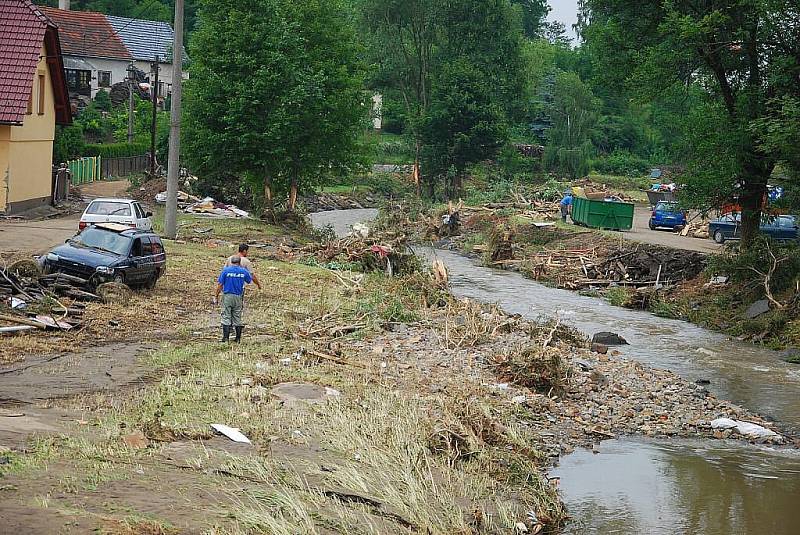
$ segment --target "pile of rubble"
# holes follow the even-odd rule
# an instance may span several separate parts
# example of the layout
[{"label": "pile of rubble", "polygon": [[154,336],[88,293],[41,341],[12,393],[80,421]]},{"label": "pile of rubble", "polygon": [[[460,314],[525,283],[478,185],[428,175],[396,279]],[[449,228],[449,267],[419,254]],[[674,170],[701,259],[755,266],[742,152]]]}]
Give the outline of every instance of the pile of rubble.
[{"label": "pile of rubble", "polygon": [[0,334],[16,333],[38,329],[72,330],[82,325],[85,303],[102,301],[102,297],[87,290],[87,281],[81,278],[60,273],[41,275],[35,262],[25,260],[13,263],[7,268],[0,268]]},{"label": "pile of rubble", "polygon": [[309,213],[337,210],[372,208],[379,206],[379,199],[370,193],[361,194],[354,196],[325,193],[309,196],[304,199],[305,207]]}]

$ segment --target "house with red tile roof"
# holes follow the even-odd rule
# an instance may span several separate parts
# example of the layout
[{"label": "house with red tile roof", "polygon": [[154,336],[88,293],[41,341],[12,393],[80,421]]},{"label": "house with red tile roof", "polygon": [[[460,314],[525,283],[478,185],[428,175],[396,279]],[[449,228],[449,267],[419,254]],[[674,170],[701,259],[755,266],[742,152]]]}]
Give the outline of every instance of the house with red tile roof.
[{"label": "house with red tile roof", "polygon": [[157,55],[159,59],[159,95],[166,96],[170,91],[173,31],[169,23],[103,15],[95,12],[70,11],[67,3],[61,2],[62,9],[41,6],[41,11],[59,27],[69,90],[73,98],[78,96],[94,98],[99,90],[109,90],[112,85],[127,80],[129,64],[143,72],[148,80],[154,80],[153,64]]},{"label": "house with red tile roof", "polygon": [[52,170],[53,143],[56,124],[69,124],[72,120],[58,29],[54,23],[29,0],[0,0],[0,213],[13,214],[51,203],[53,193]]}]

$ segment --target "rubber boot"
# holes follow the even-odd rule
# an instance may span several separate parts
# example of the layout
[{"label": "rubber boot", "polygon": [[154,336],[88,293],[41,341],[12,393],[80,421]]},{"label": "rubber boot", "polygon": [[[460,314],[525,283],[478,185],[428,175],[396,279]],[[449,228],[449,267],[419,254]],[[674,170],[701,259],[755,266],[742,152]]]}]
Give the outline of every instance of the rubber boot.
[{"label": "rubber boot", "polygon": [[221,342],[228,342],[231,332],[231,326],[227,325],[223,325],[222,328],[223,332],[223,336]]},{"label": "rubber boot", "polygon": [[237,343],[241,341],[241,337],[243,330],[244,326],[236,326],[235,329],[235,342],[237,342]]}]

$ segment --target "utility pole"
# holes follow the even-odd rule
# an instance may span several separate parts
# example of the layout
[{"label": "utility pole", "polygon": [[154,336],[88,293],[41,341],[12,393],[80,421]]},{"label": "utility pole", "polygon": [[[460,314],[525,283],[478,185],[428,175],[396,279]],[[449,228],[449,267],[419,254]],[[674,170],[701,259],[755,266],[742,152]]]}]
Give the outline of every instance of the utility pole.
[{"label": "utility pole", "polygon": [[173,57],[172,88],[170,119],[169,149],[167,181],[167,198],[165,220],[165,237],[172,239],[177,238],[177,193],[180,159],[180,133],[182,73],[183,33],[184,0],[175,0],[175,8]]},{"label": "utility pole", "polygon": [[134,78],[134,66],[132,61],[127,68],[128,76],[128,93],[129,91],[128,114],[127,143],[132,143],[134,135],[134,96],[133,92]]},{"label": "utility pole", "polygon": [[155,177],[156,155],[156,136],[157,112],[159,85],[159,80],[160,60],[159,55],[155,55],[155,62],[153,65],[155,83],[151,86],[152,98],[152,117],[151,122],[150,173],[151,179]]}]

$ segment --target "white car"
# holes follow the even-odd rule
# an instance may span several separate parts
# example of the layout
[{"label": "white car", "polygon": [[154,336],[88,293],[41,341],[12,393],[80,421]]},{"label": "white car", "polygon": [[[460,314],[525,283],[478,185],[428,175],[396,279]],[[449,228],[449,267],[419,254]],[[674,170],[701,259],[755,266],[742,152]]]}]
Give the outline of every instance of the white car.
[{"label": "white car", "polygon": [[90,225],[98,223],[117,223],[141,230],[152,231],[152,213],[145,210],[137,200],[114,198],[99,198],[91,201],[81,217],[78,229],[82,230]]}]

